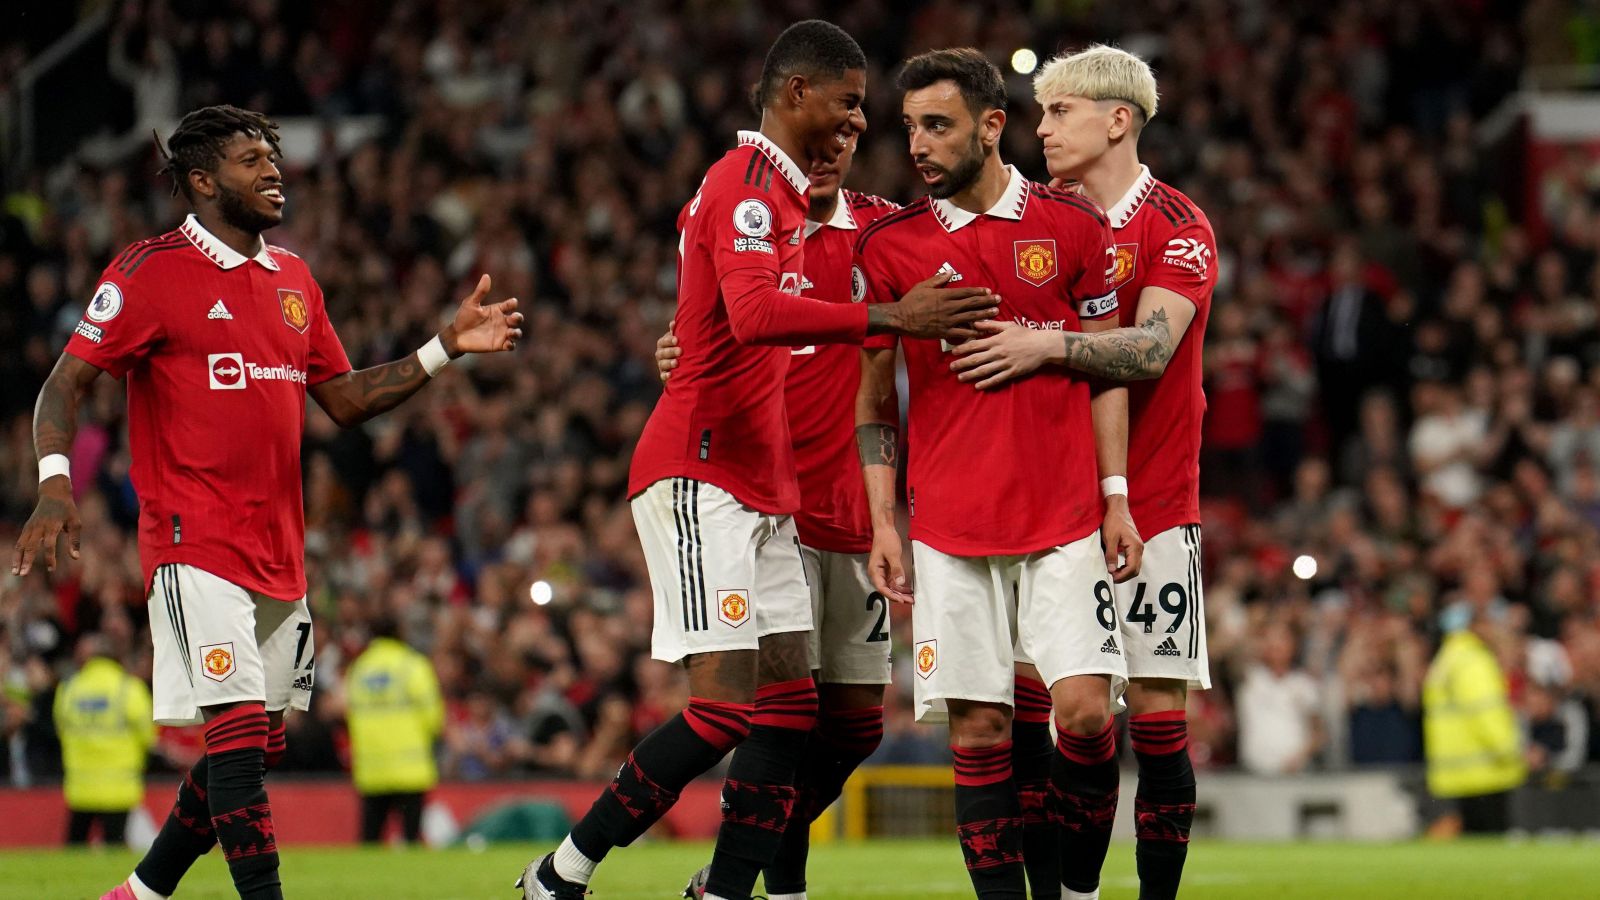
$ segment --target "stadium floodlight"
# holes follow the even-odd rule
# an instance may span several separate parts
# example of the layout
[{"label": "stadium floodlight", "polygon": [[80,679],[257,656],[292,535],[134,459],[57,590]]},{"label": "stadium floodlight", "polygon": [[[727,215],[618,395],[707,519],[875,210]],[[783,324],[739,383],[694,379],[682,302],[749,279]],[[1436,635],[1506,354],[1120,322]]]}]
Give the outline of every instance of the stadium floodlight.
[{"label": "stadium floodlight", "polygon": [[1292,571],[1295,576],[1302,580],[1310,580],[1316,576],[1318,569],[1317,559],[1310,555],[1302,554],[1293,561]]},{"label": "stadium floodlight", "polygon": [[542,606],[549,604],[553,598],[553,588],[548,581],[538,580],[533,582],[530,588],[530,598],[535,605]]},{"label": "stadium floodlight", "polygon": [[1011,66],[1016,73],[1024,75],[1032,74],[1036,69],[1038,62],[1035,52],[1027,48],[1020,48],[1013,53],[1010,60]]}]

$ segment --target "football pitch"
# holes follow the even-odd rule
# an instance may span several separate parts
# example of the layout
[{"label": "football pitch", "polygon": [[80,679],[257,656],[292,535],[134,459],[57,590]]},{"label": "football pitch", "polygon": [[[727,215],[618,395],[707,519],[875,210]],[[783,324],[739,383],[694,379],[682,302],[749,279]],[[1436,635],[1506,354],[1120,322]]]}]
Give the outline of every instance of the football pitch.
[{"label": "football pitch", "polygon": [[[1450,844],[1196,844],[1191,853],[1182,894],[1183,898],[1406,898],[1600,898],[1600,845],[1593,841],[1467,841]],[[436,851],[291,847],[283,855],[285,895],[292,898],[362,898],[448,900],[517,897],[511,886],[523,863],[546,847],[500,845],[478,853],[463,849]],[[815,900],[964,900],[972,897],[954,838],[948,841],[926,840],[823,845],[813,848],[809,896]],[[0,898],[95,898],[125,877],[136,859],[126,852],[53,851],[0,852]],[[592,886],[596,900],[671,900],[709,854],[709,844],[653,843],[617,851],[605,864]],[[196,864],[177,896],[183,900],[224,900],[235,896],[220,856],[214,852]],[[1133,900],[1137,895],[1131,843],[1113,844],[1100,896],[1107,900]]]}]

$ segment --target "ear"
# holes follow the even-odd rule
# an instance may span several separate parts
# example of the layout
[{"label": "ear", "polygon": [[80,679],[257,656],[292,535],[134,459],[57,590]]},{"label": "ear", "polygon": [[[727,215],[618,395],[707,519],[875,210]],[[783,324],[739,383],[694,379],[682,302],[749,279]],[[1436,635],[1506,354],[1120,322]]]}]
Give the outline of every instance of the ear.
[{"label": "ear", "polygon": [[189,186],[193,195],[204,197],[208,199],[215,199],[217,191],[215,175],[200,168],[195,168],[190,170],[187,176]]},{"label": "ear", "polygon": [[984,114],[980,123],[981,129],[981,139],[984,146],[990,148],[996,147],[1000,141],[1002,137],[1007,116],[1005,110],[991,109]]},{"label": "ear", "polygon": [[784,84],[785,95],[791,104],[797,107],[803,105],[806,96],[811,87],[807,78],[802,73],[791,74]]},{"label": "ear", "polygon": [[1118,103],[1112,106],[1110,122],[1108,129],[1108,140],[1116,141],[1133,133],[1135,121],[1135,114],[1129,106],[1123,103]]}]

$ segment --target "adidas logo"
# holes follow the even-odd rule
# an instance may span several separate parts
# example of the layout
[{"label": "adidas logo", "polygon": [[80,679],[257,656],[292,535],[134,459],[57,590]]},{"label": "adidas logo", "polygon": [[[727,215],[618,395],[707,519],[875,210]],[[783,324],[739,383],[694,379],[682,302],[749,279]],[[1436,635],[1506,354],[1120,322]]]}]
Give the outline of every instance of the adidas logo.
[{"label": "adidas logo", "polygon": [[1154,651],[1154,656],[1178,657],[1180,653],[1172,637],[1168,636]]},{"label": "adidas logo", "polygon": [[1100,652],[1121,656],[1122,655],[1113,637],[1108,637],[1100,649]]},{"label": "adidas logo", "polygon": [[210,309],[207,316],[208,320],[231,320],[234,318],[228,310],[220,298],[216,302]]},{"label": "adidas logo", "polygon": [[292,685],[292,689],[298,691],[311,691],[314,687],[314,674],[307,673],[296,678]]},{"label": "adidas logo", "polygon": [[942,265],[936,272],[935,276],[950,274],[950,283],[959,282],[963,280],[963,276],[958,272],[954,268],[950,262],[946,261]]}]

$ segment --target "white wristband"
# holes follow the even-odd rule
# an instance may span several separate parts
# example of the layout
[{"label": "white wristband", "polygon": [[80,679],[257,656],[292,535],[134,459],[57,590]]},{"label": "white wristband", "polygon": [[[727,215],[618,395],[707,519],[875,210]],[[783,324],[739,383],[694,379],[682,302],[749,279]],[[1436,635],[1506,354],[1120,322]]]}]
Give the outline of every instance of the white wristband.
[{"label": "white wristband", "polygon": [[1116,475],[1103,478],[1100,483],[1103,497],[1108,497],[1116,495],[1128,496],[1128,482],[1124,476]]},{"label": "white wristband", "polygon": [[434,376],[451,360],[443,345],[441,338],[437,336],[422,346],[417,352],[419,360],[430,378]]},{"label": "white wristband", "polygon": [[38,461],[39,482],[42,483],[49,478],[59,475],[66,476],[70,479],[70,465],[68,457],[62,454],[56,453],[47,455]]}]

